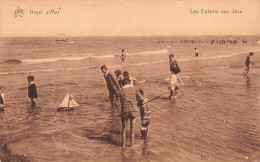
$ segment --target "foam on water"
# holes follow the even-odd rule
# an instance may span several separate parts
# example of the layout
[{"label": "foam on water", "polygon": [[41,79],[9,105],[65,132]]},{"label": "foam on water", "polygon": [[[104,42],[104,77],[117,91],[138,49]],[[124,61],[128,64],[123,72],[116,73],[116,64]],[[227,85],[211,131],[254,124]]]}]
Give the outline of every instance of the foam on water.
[{"label": "foam on water", "polygon": [[136,52],[132,53],[128,53],[126,54],[132,56],[141,55],[147,55],[162,54],[168,53],[170,52],[166,49],[162,49],[162,50],[148,51]]},{"label": "foam on water", "polygon": [[[12,62],[19,63],[23,62],[28,63],[45,63],[59,61],[73,61],[84,60],[89,58],[104,59],[114,58],[114,55],[99,55],[101,56],[75,57],[66,57],[58,58],[38,59],[24,59],[18,60],[20,59],[11,60],[7,60],[7,62]],[[6,72],[0,72],[0,75],[17,74],[21,74],[39,72],[46,72],[64,70],[77,70],[93,68],[100,67],[98,66],[90,66],[85,67],[72,67],[60,68],[44,69],[28,71],[24,71]],[[204,60],[217,59],[224,58],[228,58],[243,54],[248,53],[248,50],[247,52],[235,53],[233,53],[225,55],[220,55],[215,57],[211,57],[189,58],[178,59],[178,61],[183,62],[189,61]],[[166,50],[157,50],[155,51],[149,51],[139,52],[132,54],[132,56],[141,55],[150,55],[159,54],[165,52],[169,52]],[[126,64],[128,65],[126,66],[139,66],[151,64],[155,64],[159,63],[168,62],[168,60],[159,60],[157,61],[133,63]],[[207,68],[209,70],[213,70],[224,69],[229,68],[229,66],[225,66],[221,67],[217,67]],[[114,68],[118,68],[123,66],[119,64],[115,65],[107,64],[109,67]],[[253,52],[257,52],[259,51],[255,51]]]},{"label": "foam on water", "polygon": [[207,70],[214,70],[227,69],[231,67],[228,66],[224,66],[220,67],[217,67],[207,68]]},{"label": "foam on water", "polygon": [[0,72],[0,75],[5,75],[20,74],[34,73],[37,72],[50,72],[55,71],[70,70],[77,70],[86,69],[97,68],[100,66],[87,66],[85,67],[75,67],[67,68],[69,67],[64,68],[48,69],[33,70],[29,71],[25,71],[11,72]]},{"label": "foam on water", "polygon": [[233,57],[238,55],[247,54],[250,52],[260,52],[258,51],[244,51],[240,52],[237,52],[229,54],[223,55],[214,56],[204,57],[192,58],[178,59],[178,61],[189,61],[194,60],[192,61],[197,60],[205,60],[214,59],[229,58]]},{"label": "foam on water", "polygon": [[[4,63],[11,64],[26,63],[47,63],[59,61],[72,61],[85,60],[90,58],[99,59],[106,59],[113,58],[118,55],[115,55],[111,54],[99,55],[87,54],[88,53],[84,54],[80,54],[68,55],[68,54],[61,57],[54,57],[38,59],[12,59],[1,62]],[[146,55],[150,55],[163,54],[168,53],[168,50],[164,49],[163,50],[145,51],[139,52],[127,53],[127,57],[128,56],[132,57],[130,56]],[[75,56],[75,55],[79,55],[80,56]],[[82,55],[86,55],[87,56],[82,56]]]}]

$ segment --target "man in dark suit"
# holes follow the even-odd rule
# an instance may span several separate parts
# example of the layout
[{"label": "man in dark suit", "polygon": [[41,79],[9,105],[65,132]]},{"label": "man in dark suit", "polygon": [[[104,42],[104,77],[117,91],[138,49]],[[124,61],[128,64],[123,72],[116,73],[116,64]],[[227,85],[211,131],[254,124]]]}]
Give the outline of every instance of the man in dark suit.
[{"label": "man in dark suit", "polygon": [[107,67],[106,65],[102,65],[101,67],[101,71],[104,73],[104,77],[106,81],[107,85],[107,88],[109,92],[109,100],[110,98],[112,109],[114,106],[114,95],[116,98],[116,102],[119,103],[118,100],[119,100],[118,95],[120,87],[120,86],[115,78],[108,72]]}]

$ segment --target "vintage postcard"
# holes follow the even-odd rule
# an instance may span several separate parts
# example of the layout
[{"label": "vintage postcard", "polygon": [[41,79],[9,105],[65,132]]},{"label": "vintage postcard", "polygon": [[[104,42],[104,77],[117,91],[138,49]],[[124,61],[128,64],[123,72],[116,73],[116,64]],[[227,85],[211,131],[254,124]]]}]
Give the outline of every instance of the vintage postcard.
[{"label": "vintage postcard", "polygon": [[221,162],[260,162],[260,20],[260,0],[192,0],[68,0],[64,1],[0,0],[0,162],[14,161],[47,162],[82,162],[86,161],[101,162],[105,161],[118,162],[146,161],[157,162],[198,162],[202,161]]}]

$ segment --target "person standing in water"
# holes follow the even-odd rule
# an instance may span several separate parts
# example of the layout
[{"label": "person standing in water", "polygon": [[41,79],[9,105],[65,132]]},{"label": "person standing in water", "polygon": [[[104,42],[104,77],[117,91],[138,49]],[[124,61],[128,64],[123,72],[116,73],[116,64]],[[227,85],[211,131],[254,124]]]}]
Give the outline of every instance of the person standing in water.
[{"label": "person standing in water", "polygon": [[126,56],[125,51],[124,53],[124,49],[122,49],[121,60],[121,64],[125,64]]},{"label": "person standing in water", "polygon": [[4,93],[2,91],[2,89],[0,86],[0,109],[3,109],[3,111],[5,106],[5,102]]},{"label": "person standing in water", "polygon": [[38,98],[38,95],[35,83],[34,82],[34,76],[29,76],[27,77],[28,81],[28,95],[31,100],[31,106],[32,108],[36,106],[36,98]]},{"label": "person standing in water", "polygon": [[253,62],[251,62],[251,56],[253,56],[253,52],[250,52],[246,59],[245,63],[246,67],[245,71],[247,75],[249,73],[250,67],[249,69],[250,64],[253,64]]},{"label": "person standing in water", "polygon": [[170,76],[169,80],[169,84],[168,88],[170,91],[169,101],[172,97],[172,95],[175,99],[177,96],[177,91],[179,88],[177,86],[178,83],[183,84],[181,80],[178,78],[178,74],[173,74],[173,72]]},{"label": "person standing in water", "polygon": [[141,129],[140,127],[141,134],[144,140],[146,140],[148,131],[148,126],[150,122],[151,115],[151,111],[150,107],[147,102],[148,101],[146,97],[145,98],[144,93],[142,89],[140,89],[138,90],[140,94],[141,94],[143,98],[140,98],[137,94],[136,98],[138,102],[136,106],[140,108],[141,124]]},{"label": "person standing in water", "polygon": [[108,72],[107,67],[106,65],[102,65],[101,67],[101,71],[104,73],[104,77],[106,81],[107,85],[107,88],[109,92],[109,98],[111,102],[111,106],[113,109],[114,105],[114,95],[116,98],[116,102],[120,101],[119,100],[118,95],[120,87],[120,85],[119,85],[117,80]]},{"label": "person standing in water", "polygon": [[198,49],[196,47],[195,49],[195,57],[198,57],[199,55]]},{"label": "person standing in water", "polygon": [[180,69],[177,62],[174,57],[174,54],[170,54],[169,57],[170,68],[171,74],[176,74],[180,73],[181,70]]},{"label": "person standing in water", "polygon": [[135,128],[136,118],[138,115],[138,109],[136,105],[137,101],[136,100],[137,96],[143,100],[142,94],[141,96],[138,90],[137,92],[135,88],[130,82],[131,82],[129,78],[126,78],[125,80],[125,84],[122,88],[119,93],[121,104],[121,113],[122,131],[122,147],[125,147],[126,141],[126,129],[128,121],[129,119],[130,121],[130,146],[133,146],[135,138]]}]

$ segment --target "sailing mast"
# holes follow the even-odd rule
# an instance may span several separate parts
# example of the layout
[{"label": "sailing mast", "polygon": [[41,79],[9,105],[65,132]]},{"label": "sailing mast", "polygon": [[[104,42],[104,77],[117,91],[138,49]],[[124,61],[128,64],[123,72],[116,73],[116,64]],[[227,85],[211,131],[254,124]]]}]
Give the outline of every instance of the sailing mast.
[{"label": "sailing mast", "polygon": [[70,94],[69,92],[69,98],[68,103],[68,107],[69,109],[70,99]]}]

